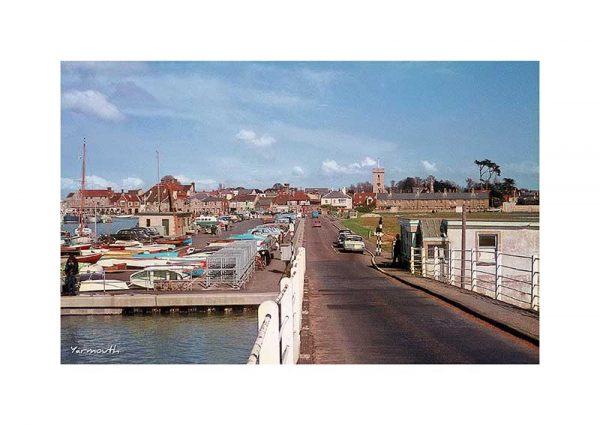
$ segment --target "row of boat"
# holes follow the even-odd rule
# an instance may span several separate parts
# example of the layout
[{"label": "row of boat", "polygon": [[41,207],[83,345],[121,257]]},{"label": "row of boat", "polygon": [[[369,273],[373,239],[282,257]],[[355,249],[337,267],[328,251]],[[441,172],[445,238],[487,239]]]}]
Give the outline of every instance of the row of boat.
[{"label": "row of boat", "polygon": [[[162,280],[176,281],[190,279],[203,276],[207,268],[207,259],[211,254],[240,240],[255,240],[258,253],[269,258],[271,252],[278,249],[283,237],[289,230],[289,225],[281,222],[260,225],[243,234],[236,235],[210,242],[199,252],[191,247],[192,239],[189,235],[174,237],[162,237],[146,244],[132,240],[118,240],[107,243],[95,243],[87,237],[64,239],[65,243],[61,245],[61,256],[62,270],[69,254],[73,253],[80,263],[80,292],[124,290],[138,288],[153,289],[155,282]],[[136,270],[129,278],[129,282],[110,278],[111,274],[128,270]]]},{"label": "row of boat", "polygon": [[[118,241],[108,244],[79,243],[68,245],[61,245],[61,269],[63,270],[69,254],[74,254],[80,264],[80,292],[103,290],[121,290],[136,287],[152,289],[156,279],[163,275],[172,280],[196,277],[202,276],[206,268],[206,258],[211,252],[197,252],[191,247],[192,239],[188,236],[164,238],[152,244],[143,244],[137,241]],[[138,272],[131,275],[129,282],[113,279],[106,279],[106,274],[131,270],[152,271],[146,274]]]}]

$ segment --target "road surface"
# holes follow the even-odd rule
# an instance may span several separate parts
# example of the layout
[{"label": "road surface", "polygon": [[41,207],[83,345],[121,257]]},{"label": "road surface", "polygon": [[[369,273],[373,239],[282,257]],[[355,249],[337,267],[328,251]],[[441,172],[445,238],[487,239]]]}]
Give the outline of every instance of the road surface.
[{"label": "road surface", "polygon": [[307,264],[311,357],[313,363],[376,364],[392,363],[407,364],[460,364],[539,363],[539,348],[474,317],[430,295],[392,279],[371,268],[369,254],[343,253],[333,246],[337,236],[337,230],[327,218],[323,216],[321,228],[313,228],[311,218],[307,219],[304,239],[307,252]]}]

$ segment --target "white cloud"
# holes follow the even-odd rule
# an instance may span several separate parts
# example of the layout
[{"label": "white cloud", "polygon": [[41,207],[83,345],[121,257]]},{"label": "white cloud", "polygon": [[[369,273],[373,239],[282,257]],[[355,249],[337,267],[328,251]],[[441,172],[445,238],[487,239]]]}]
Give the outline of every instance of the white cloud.
[{"label": "white cloud", "polygon": [[184,175],[175,175],[174,178],[178,180],[181,184],[189,184],[194,180]]},{"label": "white cloud", "polygon": [[122,180],[121,188],[126,189],[138,189],[143,187],[144,183],[142,179],[134,177],[127,177]]},{"label": "white cloud", "polygon": [[364,168],[371,167],[377,163],[371,158],[367,156],[362,161],[358,162],[354,162],[347,165],[338,164],[336,160],[327,160],[322,162],[322,171],[326,174],[358,174],[365,173],[367,170]]},{"label": "white cloud", "polygon": [[217,187],[218,183],[216,180],[208,178],[209,179],[200,179],[196,181],[196,190],[198,190],[213,189]]},{"label": "white cloud", "polygon": [[70,178],[61,178],[61,189],[66,190],[74,190],[79,188],[80,184],[80,182]]},{"label": "white cloud", "polygon": [[437,172],[438,170],[436,166],[436,163],[430,162],[426,160],[422,160],[421,163],[424,169],[429,172]]},{"label": "white cloud", "polygon": [[367,156],[362,162],[361,160],[361,166],[365,167],[377,165],[377,162],[371,158]]},{"label": "white cloud", "polygon": [[276,139],[266,134],[258,138],[254,131],[250,130],[242,129],[236,134],[236,138],[241,141],[250,145],[258,147],[264,147],[269,146],[276,143]]},{"label": "white cloud", "polygon": [[252,140],[256,138],[256,135],[254,131],[242,129],[243,130],[240,130],[236,136],[237,139],[244,141],[248,141]]},{"label": "white cloud", "polygon": [[63,108],[84,114],[94,116],[103,120],[110,121],[118,121],[124,119],[124,116],[114,104],[110,103],[104,94],[93,90],[80,91],[76,90],[71,90],[63,94],[62,101]]},{"label": "white cloud", "polygon": [[212,178],[198,179],[190,177],[183,175],[176,175],[174,176],[181,184],[189,184],[193,182],[195,183],[196,190],[200,190],[211,189],[215,188],[218,184],[218,182]]},{"label": "white cloud", "polygon": [[303,169],[299,166],[294,166],[292,169],[292,175],[295,176],[303,176],[305,173]]},{"label": "white cloud", "polygon": [[86,180],[85,185],[87,189],[104,189],[108,187],[115,189],[120,186],[108,180],[96,175],[92,175],[90,176],[86,176]]}]

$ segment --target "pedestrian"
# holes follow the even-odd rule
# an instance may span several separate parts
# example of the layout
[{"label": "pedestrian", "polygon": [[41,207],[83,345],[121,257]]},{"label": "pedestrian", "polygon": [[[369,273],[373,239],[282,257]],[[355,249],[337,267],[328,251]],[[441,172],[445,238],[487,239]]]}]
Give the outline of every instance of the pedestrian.
[{"label": "pedestrian", "polygon": [[397,262],[399,266],[400,264],[401,246],[400,235],[396,233],[396,239],[394,240],[393,249],[393,264],[397,264],[395,263]]},{"label": "pedestrian", "polygon": [[78,274],[79,270],[79,266],[78,261],[73,252],[69,254],[67,261],[65,265],[66,283],[66,295],[76,295],[76,278]]}]

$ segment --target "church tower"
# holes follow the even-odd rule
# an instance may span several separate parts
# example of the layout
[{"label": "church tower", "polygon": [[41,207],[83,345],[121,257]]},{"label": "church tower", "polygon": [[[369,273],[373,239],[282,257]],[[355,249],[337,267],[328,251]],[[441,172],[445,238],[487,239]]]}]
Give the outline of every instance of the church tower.
[{"label": "church tower", "polygon": [[384,168],[379,167],[379,163],[377,168],[373,168],[372,173],[372,180],[373,192],[377,194],[378,193],[384,193],[385,191],[384,176]]}]

